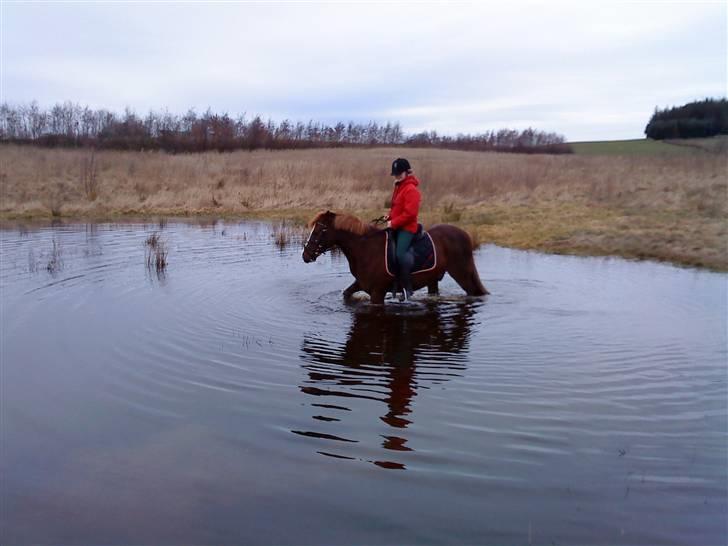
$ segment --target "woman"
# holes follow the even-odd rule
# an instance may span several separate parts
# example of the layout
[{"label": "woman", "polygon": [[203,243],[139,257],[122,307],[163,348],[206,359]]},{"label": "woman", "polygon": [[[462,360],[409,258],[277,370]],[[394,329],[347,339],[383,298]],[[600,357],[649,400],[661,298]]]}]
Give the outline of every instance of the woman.
[{"label": "woman", "polygon": [[418,189],[419,181],[414,175],[410,164],[407,159],[399,158],[392,163],[391,175],[394,179],[394,186],[387,226],[395,231],[396,249],[396,256],[398,267],[398,280],[402,288],[405,301],[412,296],[411,270],[413,265],[413,257],[409,250],[412,240],[418,229],[418,217],[421,195]]}]

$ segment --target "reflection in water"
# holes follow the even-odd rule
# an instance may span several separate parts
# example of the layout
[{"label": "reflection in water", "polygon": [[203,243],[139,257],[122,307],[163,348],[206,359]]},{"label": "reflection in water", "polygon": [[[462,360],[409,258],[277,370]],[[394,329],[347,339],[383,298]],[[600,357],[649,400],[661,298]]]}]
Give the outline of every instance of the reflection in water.
[{"label": "reflection in water", "polygon": [[[319,397],[330,397],[336,400],[335,404],[312,403],[313,407],[338,411],[337,416],[313,415],[314,420],[334,425],[342,419],[340,411],[362,411],[351,402],[355,399],[379,401],[386,405],[386,412],[378,418],[395,430],[390,434],[383,434],[382,448],[401,452],[414,450],[406,444],[405,429],[413,423],[412,402],[418,391],[462,375],[466,365],[468,342],[475,319],[477,307],[482,301],[430,301],[415,309],[367,307],[355,310],[345,343],[331,341],[314,334],[305,335],[302,348],[302,358],[308,377],[300,388],[303,393]],[[355,443],[360,441],[331,433],[294,430],[295,434],[322,439]],[[386,468],[405,468],[403,464],[387,461],[369,461]],[[351,459],[356,458],[319,450],[322,455]]]}]

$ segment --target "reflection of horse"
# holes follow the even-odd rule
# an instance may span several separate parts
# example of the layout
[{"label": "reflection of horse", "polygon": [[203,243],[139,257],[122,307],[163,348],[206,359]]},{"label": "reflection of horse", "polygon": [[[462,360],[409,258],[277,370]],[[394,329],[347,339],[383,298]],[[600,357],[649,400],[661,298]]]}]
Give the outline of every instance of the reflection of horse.
[{"label": "reflection of horse", "polygon": [[[384,436],[383,448],[399,451],[411,451],[401,434],[412,421],[411,404],[419,388],[446,381],[466,368],[461,357],[467,349],[470,330],[474,320],[475,306],[469,302],[441,303],[428,302],[425,311],[407,315],[387,312],[381,308],[355,313],[346,341],[343,345],[329,342],[318,336],[308,335],[303,339],[302,358],[309,377],[301,387],[301,391],[310,395],[326,398],[333,403],[313,404],[317,407],[332,410],[352,410],[347,401],[353,399],[377,400],[386,404],[388,412],[379,418],[393,428],[401,430],[395,435]],[[297,431],[296,433],[325,439],[353,442],[339,435]],[[338,418],[318,415],[313,419],[333,423],[326,431],[336,432]],[[376,463],[385,466],[399,463]]]},{"label": "reflection of horse", "polygon": [[[334,247],[339,247],[346,257],[355,280],[344,292],[345,297],[349,297],[358,291],[365,291],[370,295],[372,304],[382,304],[386,293],[392,281],[384,262],[385,232],[352,216],[327,211],[318,214],[310,223],[313,228],[303,251],[303,259],[306,263],[313,261],[322,253]],[[457,227],[445,224],[432,226],[428,231],[436,248],[437,264],[432,270],[414,274],[412,280],[414,290],[427,286],[429,293],[433,294],[438,292],[438,283],[447,271],[470,296],[481,296],[488,293],[480,281],[473,258],[471,238],[467,233]]]}]

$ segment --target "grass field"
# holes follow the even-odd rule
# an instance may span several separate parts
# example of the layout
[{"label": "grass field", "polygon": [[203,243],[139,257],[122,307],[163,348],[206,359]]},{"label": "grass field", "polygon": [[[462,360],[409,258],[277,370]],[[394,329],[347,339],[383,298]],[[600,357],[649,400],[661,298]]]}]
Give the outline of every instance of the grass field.
[{"label": "grass field", "polygon": [[702,150],[707,152],[728,155],[728,134],[709,138],[681,139],[669,140],[668,143],[675,146],[680,146]]},{"label": "grass field", "polygon": [[423,201],[421,218],[425,223],[450,222],[469,230],[476,241],[551,252],[648,258],[728,270],[726,154],[708,153],[686,146],[646,142],[680,150],[674,153],[541,155],[523,155],[424,149],[332,149],[190,154],[170,155],[165,153],[44,149],[32,147],[0,146],[0,218],[64,217],[101,219],[125,216],[207,215],[305,220],[321,209],[350,211],[368,219],[385,214],[392,187],[388,169],[394,156],[408,156],[422,182]]},{"label": "grass field", "polygon": [[627,155],[631,156],[654,155],[671,155],[688,154],[693,151],[683,146],[677,146],[666,142],[646,139],[636,139],[634,140],[602,141],[584,142],[575,142],[569,143],[575,154],[582,155],[618,155],[623,156]]},{"label": "grass field", "polygon": [[569,143],[576,155],[617,155],[621,156],[668,155],[677,155],[694,153],[696,150],[711,153],[728,153],[728,135],[709,138],[695,139],[680,139],[660,141],[648,139],[640,139],[607,141],[573,142]]}]

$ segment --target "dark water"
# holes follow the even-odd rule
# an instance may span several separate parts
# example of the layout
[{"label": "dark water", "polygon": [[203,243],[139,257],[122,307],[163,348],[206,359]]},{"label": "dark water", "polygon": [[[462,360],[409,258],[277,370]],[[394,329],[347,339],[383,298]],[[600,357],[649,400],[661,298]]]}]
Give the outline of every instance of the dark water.
[{"label": "dark water", "polygon": [[[492,296],[468,300],[448,277],[437,300],[418,293],[418,305],[372,309],[365,303],[345,306],[339,295],[351,280],[343,257],[325,256],[309,266],[300,259],[300,243],[278,249],[267,224],[170,224],[78,225],[1,231],[2,326],[0,543],[5,544],[676,544],[717,545],[727,543],[726,275],[649,263],[551,256],[487,247],[477,252],[478,269]],[[161,277],[145,268],[145,237],[158,230],[169,246],[169,267]]]}]

